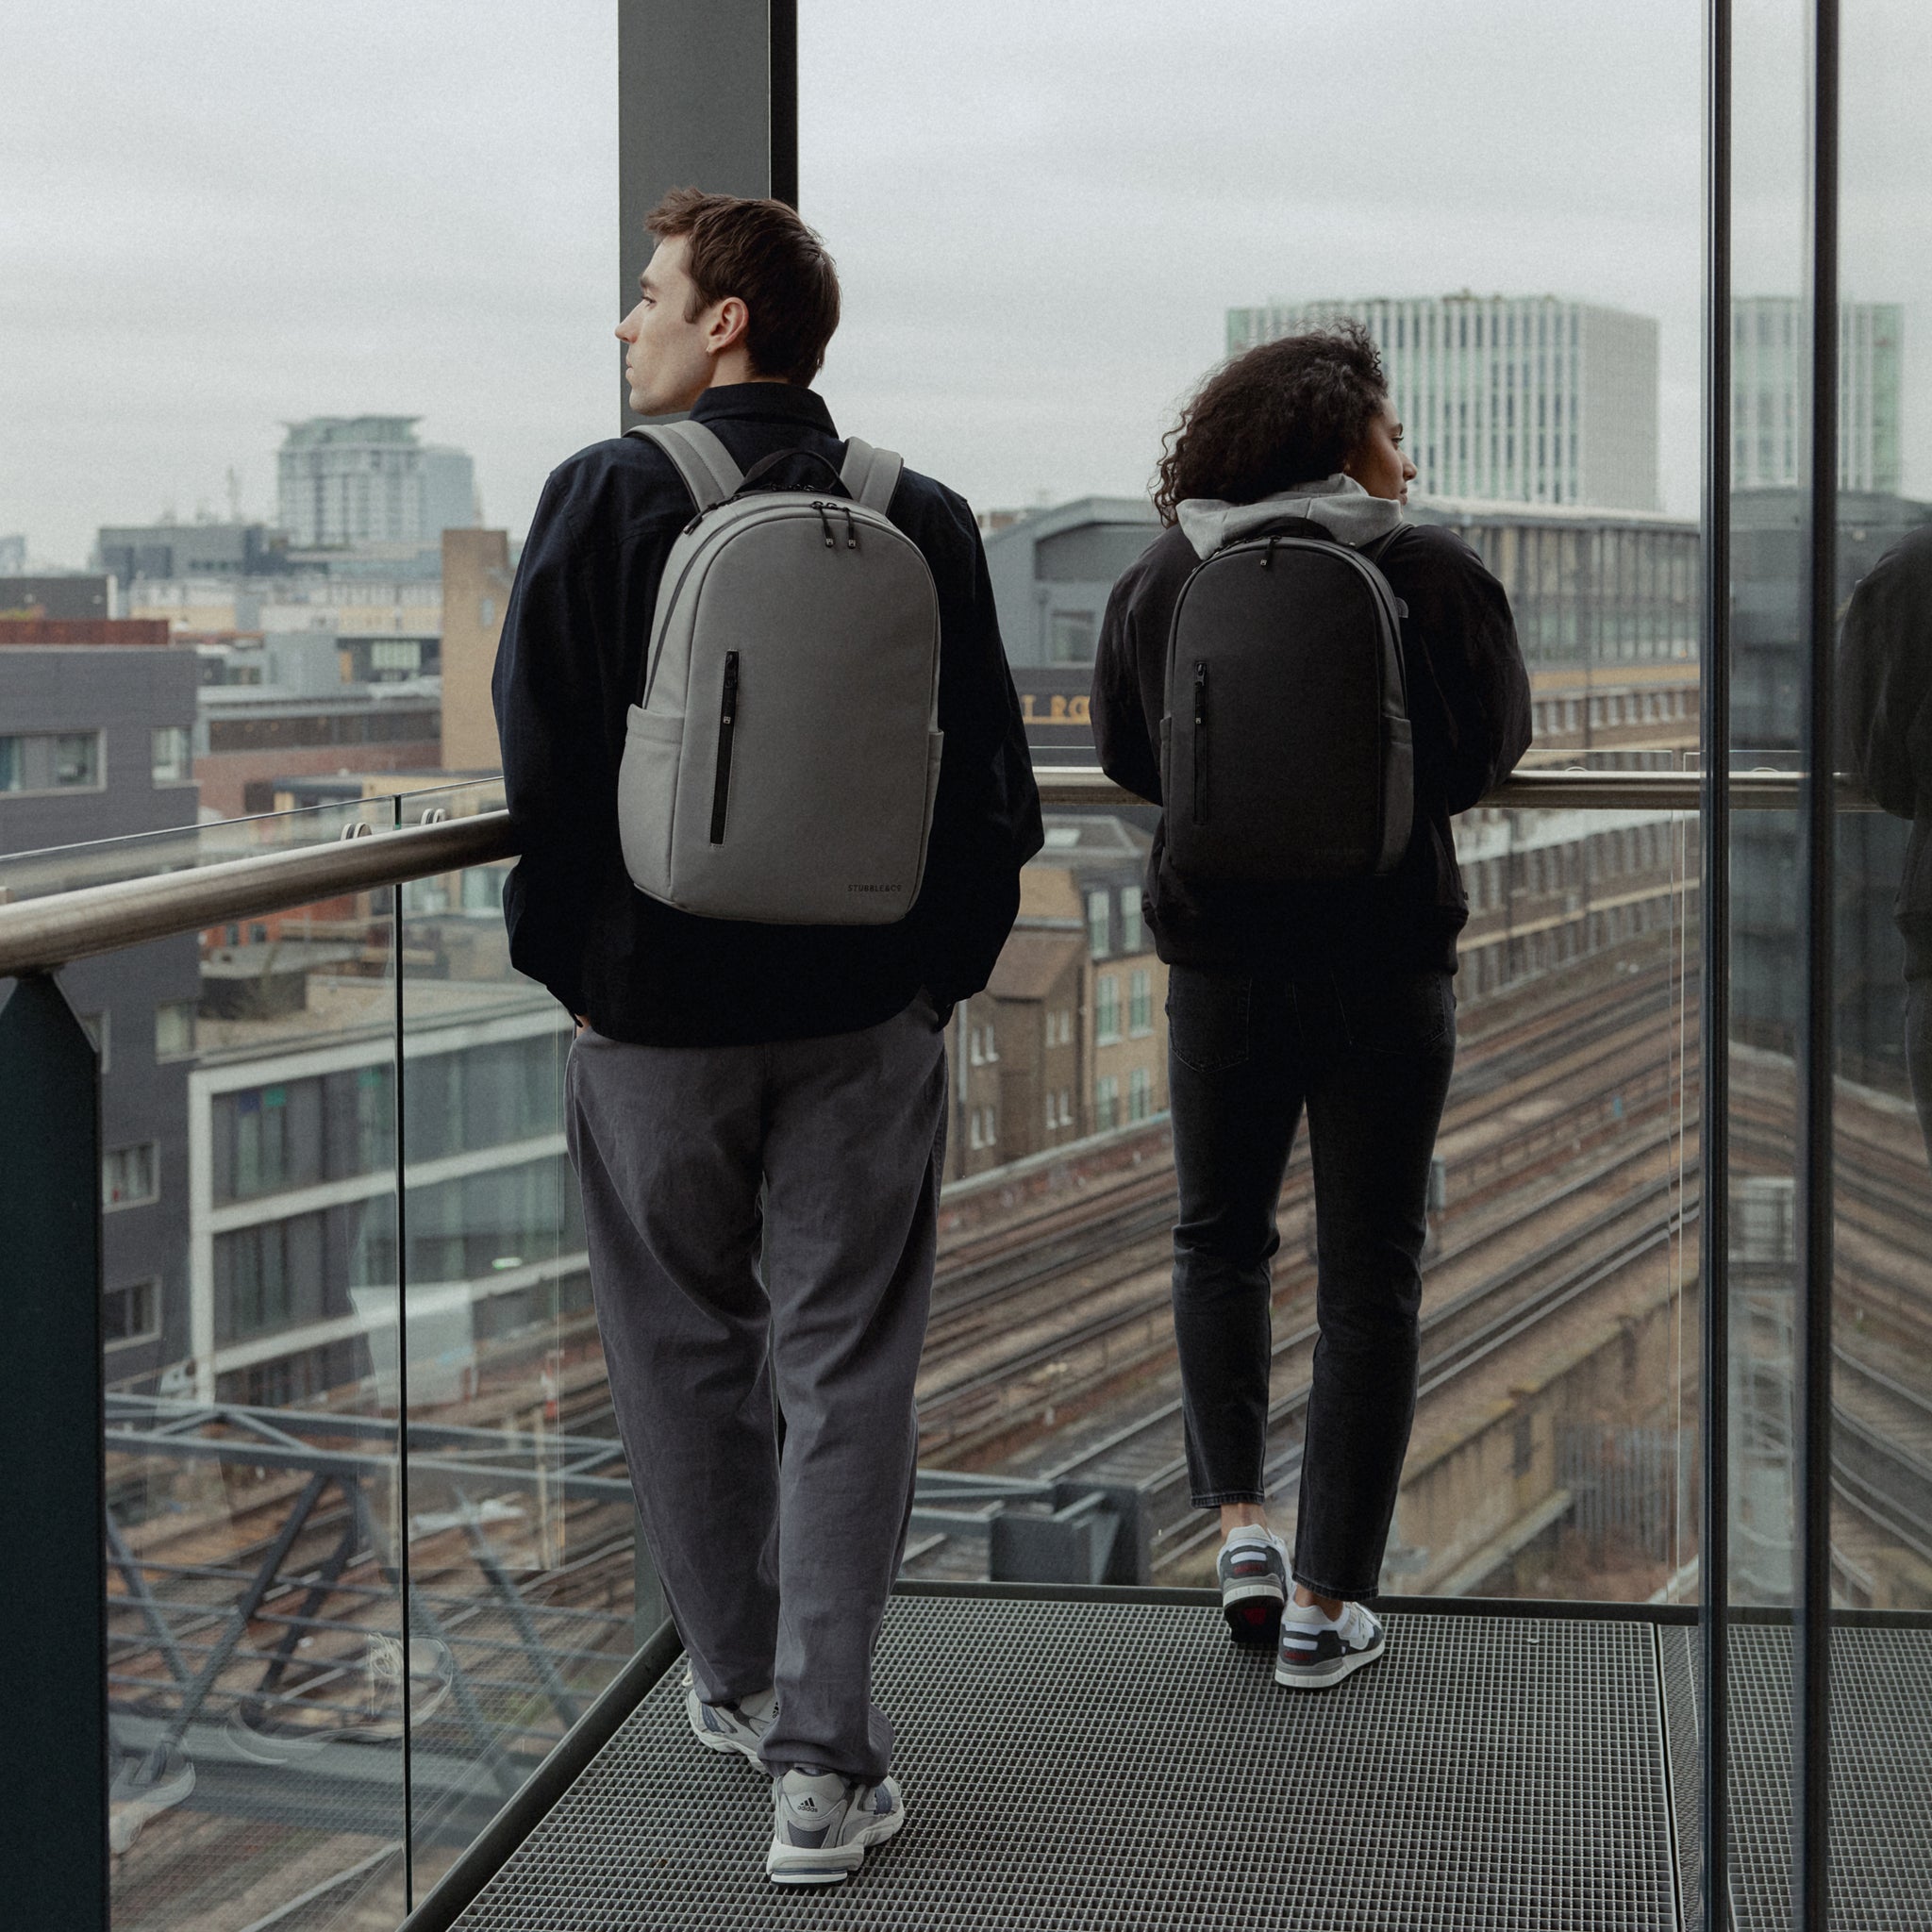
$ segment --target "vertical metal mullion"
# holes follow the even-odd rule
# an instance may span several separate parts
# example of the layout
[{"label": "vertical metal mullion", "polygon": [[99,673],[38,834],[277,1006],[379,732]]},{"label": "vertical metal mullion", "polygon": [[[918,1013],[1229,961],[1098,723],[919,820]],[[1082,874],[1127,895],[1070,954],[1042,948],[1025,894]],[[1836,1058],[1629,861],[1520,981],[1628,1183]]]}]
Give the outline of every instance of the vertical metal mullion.
[{"label": "vertical metal mullion", "polygon": [[[408,1532],[411,1512],[408,1436],[408,1315],[407,1311],[408,1241],[404,1045],[406,1013],[404,955],[403,885],[391,885],[393,983],[392,1046],[393,1060],[392,1101],[394,1212],[396,1269],[397,1462],[395,1546],[402,1662],[399,1671],[402,1703],[402,1765],[404,1794],[404,1875],[406,1914],[414,1908],[414,1854],[411,1559]],[[392,828],[401,828],[402,800],[391,798]]]},{"label": "vertical metal mullion", "polygon": [[797,58],[798,54],[798,0],[770,0],[769,45],[770,125],[769,194],[795,208],[799,206]]},{"label": "vertical metal mullion", "polygon": [[103,1434],[100,1077],[97,1052],[50,973],[21,976],[0,1006],[0,1348],[10,1374],[0,1424],[6,1480],[0,1491],[0,1545],[16,1567],[0,1597],[0,1640],[9,1665],[0,1690],[0,1719],[9,1754],[6,1831],[0,1834],[0,1886],[15,1923],[73,1932],[108,1932],[110,1914],[105,1446]]},{"label": "vertical metal mullion", "polygon": [[1799,1523],[1794,1633],[1793,1923],[1800,1932],[1824,1932],[1828,1909],[1831,1362],[1833,1241],[1833,1143],[1835,810],[1833,676],[1837,475],[1839,21],[1838,0],[1815,0],[1812,22],[1807,252],[1811,374],[1800,685],[1803,706],[1801,801],[1803,985],[1801,994],[1796,1219],[1802,1313],[1794,1326],[1797,1360],[1796,1477]]},{"label": "vertical metal mullion", "polygon": [[1729,744],[1730,714],[1731,264],[1732,0],[1707,0],[1706,51],[1705,445],[1703,466],[1703,528],[1700,825],[1703,940],[1700,991],[1701,1329],[1700,1715],[1703,1923],[1707,1932],[1724,1932],[1728,1925],[1729,1331],[1728,1323],[1730,854]]}]

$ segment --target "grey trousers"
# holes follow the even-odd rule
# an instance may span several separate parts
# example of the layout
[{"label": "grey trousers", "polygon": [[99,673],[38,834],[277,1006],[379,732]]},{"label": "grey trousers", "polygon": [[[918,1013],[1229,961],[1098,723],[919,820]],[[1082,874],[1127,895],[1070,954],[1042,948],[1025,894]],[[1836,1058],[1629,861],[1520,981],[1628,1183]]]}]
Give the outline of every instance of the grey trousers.
[{"label": "grey trousers", "polygon": [[871,1657],[905,1541],[918,1443],[913,1388],[929,1309],[946,1112],[946,1064],[938,1020],[924,996],[892,1020],[858,1033],[740,1048],[649,1048],[580,1032],[567,1072],[567,1140],[582,1191],[591,1276],[620,1430],[646,1539],[702,1696],[734,1702],[775,1687],[781,1708],[762,1749],[768,1770],[805,1762],[875,1781],[891,1761],[892,1725],[871,1699]]}]

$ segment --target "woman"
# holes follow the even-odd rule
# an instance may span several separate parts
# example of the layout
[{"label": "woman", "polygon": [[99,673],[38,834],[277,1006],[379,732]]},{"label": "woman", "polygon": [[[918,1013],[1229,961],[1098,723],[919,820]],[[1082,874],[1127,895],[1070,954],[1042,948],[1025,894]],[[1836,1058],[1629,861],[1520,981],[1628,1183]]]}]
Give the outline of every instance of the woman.
[{"label": "woman", "polygon": [[[1177,597],[1194,568],[1224,541],[1276,528],[1366,549],[1406,607],[1401,639],[1414,742],[1413,836],[1395,869],[1379,876],[1256,890],[1180,876],[1157,832],[1144,904],[1159,957],[1169,964],[1170,1085],[1179,1198],[1173,1289],[1192,1502],[1221,1511],[1223,1603],[1236,1641],[1278,1641],[1276,1682],[1323,1689],[1383,1655],[1383,1628],[1372,1612],[1414,1408],[1427,1173],[1454,1059],[1456,936],[1468,915],[1448,824],[1509,771],[1530,741],[1528,686],[1503,588],[1453,531],[1403,521],[1410,464],[1373,339],[1351,322],[1249,350],[1209,376],[1168,439],[1154,501],[1169,528],[1120,579],[1109,601],[1095,670],[1092,718],[1103,766],[1121,785],[1157,803],[1167,643]],[[1318,1321],[1293,1555],[1268,1525],[1264,1482],[1276,1200],[1302,1110],[1307,1108],[1316,1197]]]}]

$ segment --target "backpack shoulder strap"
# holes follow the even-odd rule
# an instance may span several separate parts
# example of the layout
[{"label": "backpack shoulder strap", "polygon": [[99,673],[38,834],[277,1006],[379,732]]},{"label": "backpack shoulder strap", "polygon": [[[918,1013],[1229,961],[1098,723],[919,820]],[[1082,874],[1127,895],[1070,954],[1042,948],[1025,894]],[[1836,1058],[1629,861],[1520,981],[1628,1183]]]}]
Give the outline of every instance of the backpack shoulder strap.
[{"label": "backpack shoulder strap", "polygon": [[878,449],[855,437],[848,440],[841,476],[849,496],[856,502],[882,516],[887,514],[903,468],[903,458],[893,452]]},{"label": "backpack shoulder strap", "polygon": [[718,437],[701,423],[685,420],[665,424],[638,425],[625,433],[650,441],[659,447],[674,464],[701,511],[710,509],[732,495],[743,481],[741,473]]}]

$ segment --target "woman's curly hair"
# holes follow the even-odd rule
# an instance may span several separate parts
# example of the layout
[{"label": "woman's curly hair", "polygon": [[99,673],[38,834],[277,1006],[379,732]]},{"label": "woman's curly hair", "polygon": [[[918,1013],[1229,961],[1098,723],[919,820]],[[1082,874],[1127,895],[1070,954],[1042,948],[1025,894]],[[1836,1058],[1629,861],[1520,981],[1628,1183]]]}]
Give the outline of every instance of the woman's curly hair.
[{"label": "woman's curly hair", "polygon": [[1341,320],[1329,325],[1257,346],[1225,362],[1206,380],[1165,439],[1152,502],[1165,524],[1174,524],[1181,500],[1206,496],[1242,504],[1335,474],[1362,441],[1388,397],[1387,378],[1374,339],[1360,322]]}]

